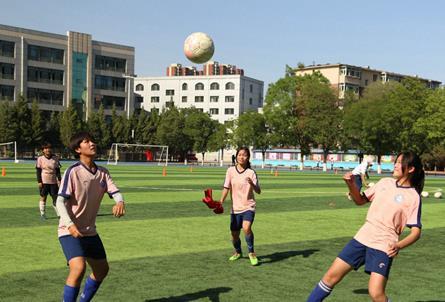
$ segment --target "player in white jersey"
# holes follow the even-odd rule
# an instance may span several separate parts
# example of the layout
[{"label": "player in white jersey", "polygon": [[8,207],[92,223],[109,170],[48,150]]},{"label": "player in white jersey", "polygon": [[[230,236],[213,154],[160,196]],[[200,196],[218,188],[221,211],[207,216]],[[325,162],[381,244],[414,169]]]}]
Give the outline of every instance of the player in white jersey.
[{"label": "player in white jersey", "polygon": [[113,181],[107,169],[96,165],[94,161],[96,154],[96,145],[89,133],[84,132],[76,134],[71,140],[70,147],[80,160],[65,171],[60,187],[56,205],[60,215],[60,220],[58,230],[59,239],[70,269],[64,289],[63,302],[75,302],[77,298],[86,267],[86,262],[91,267],[92,273],[87,279],[80,300],[82,302],[90,301],[95,294],[108,272],[109,268],[104,247],[100,238],[96,231],[95,221],[103,195],[107,193],[116,203],[112,210],[114,217],[122,217],[125,213],[125,206],[123,198]]}]

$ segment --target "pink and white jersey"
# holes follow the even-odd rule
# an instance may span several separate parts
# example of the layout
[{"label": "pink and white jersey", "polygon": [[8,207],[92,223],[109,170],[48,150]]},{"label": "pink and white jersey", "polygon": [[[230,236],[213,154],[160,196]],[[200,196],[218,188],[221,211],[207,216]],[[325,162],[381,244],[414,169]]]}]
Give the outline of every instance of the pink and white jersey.
[{"label": "pink and white jersey", "polygon": [[385,252],[387,252],[391,243],[397,242],[401,233],[406,226],[410,227],[415,226],[421,228],[421,203],[420,196],[414,188],[410,187],[400,187],[394,178],[383,178],[373,186],[367,189],[364,193],[371,202],[367,215],[365,224],[359,230],[354,238],[361,243],[369,247]]},{"label": "pink and white jersey", "polygon": [[236,166],[228,168],[224,184],[224,188],[231,189],[232,208],[231,212],[236,214],[244,212],[250,210],[255,212],[256,202],[254,196],[253,188],[251,186],[247,181],[247,178],[250,177],[255,185],[259,187],[257,176],[254,170],[249,168],[244,170],[243,172],[239,172]]},{"label": "pink and white jersey", "polygon": [[[70,218],[82,234],[86,236],[92,236],[97,235],[95,223],[97,214],[103,197],[106,192],[111,196],[119,191],[115,185],[107,169],[97,166],[95,171],[90,170],[79,161],[65,171],[61,184],[58,195],[67,199],[65,204]],[[59,221],[58,235],[59,237],[70,234],[67,228]]]},{"label": "pink and white jersey", "polygon": [[47,184],[57,184],[56,169],[61,167],[59,160],[57,156],[53,155],[49,158],[48,158],[43,155],[37,158],[36,167],[36,168],[41,169],[41,171],[42,183]]}]

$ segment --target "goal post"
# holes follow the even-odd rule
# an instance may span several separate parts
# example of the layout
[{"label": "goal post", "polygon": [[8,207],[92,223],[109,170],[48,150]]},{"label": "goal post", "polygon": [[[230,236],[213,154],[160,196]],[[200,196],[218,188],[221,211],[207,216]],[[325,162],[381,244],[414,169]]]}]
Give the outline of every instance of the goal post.
[{"label": "goal post", "polygon": [[164,165],[167,166],[168,162],[168,146],[164,145],[153,145],[137,144],[117,143],[113,143],[109,151],[108,159],[107,164],[112,164],[116,165],[120,162],[156,162],[160,165]]},{"label": "goal post", "polygon": [[9,159],[13,159],[15,164],[19,162],[17,158],[17,145],[16,141],[11,141],[13,142],[0,143],[0,159],[4,160]]}]

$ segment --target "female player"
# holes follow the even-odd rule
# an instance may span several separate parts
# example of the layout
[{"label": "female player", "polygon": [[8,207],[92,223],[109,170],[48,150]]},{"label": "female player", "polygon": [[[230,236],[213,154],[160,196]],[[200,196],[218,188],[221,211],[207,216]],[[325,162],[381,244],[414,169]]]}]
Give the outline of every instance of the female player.
[{"label": "female player", "polygon": [[125,206],[123,198],[106,169],[95,164],[94,159],[96,155],[96,145],[89,134],[85,132],[77,133],[71,140],[70,147],[80,160],[65,171],[56,204],[60,215],[60,219],[58,231],[59,239],[61,245],[69,266],[69,274],[66,280],[63,297],[63,302],[75,302],[79,293],[80,285],[86,270],[86,262],[91,267],[92,273],[87,279],[79,302],[90,301],[106,276],[109,268],[104,247],[96,229],[95,222],[102,198],[106,192],[116,203],[112,210],[114,217],[120,217],[125,214]]},{"label": "female player", "polygon": [[57,212],[56,205],[57,194],[59,189],[59,185],[61,180],[60,166],[61,167],[58,157],[52,153],[52,146],[48,143],[44,143],[42,146],[42,153],[44,154],[38,157],[36,163],[36,173],[40,196],[39,204],[40,216],[42,220],[46,220],[46,202],[48,194],[51,196],[54,208],[56,212],[57,216],[59,216]]},{"label": "female player", "polygon": [[241,258],[242,254],[241,247],[240,230],[243,229],[249,253],[249,258],[252,265],[258,265],[258,261],[254,249],[254,235],[252,231],[252,225],[254,220],[256,203],[253,192],[260,194],[261,190],[256,173],[251,167],[249,162],[250,156],[249,148],[243,147],[236,151],[236,165],[227,169],[224,186],[220,200],[221,204],[224,202],[230,190],[231,193],[232,204],[231,215],[231,221],[230,226],[232,238],[232,242],[236,252],[228,260],[235,261]]},{"label": "female player", "polygon": [[[331,292],[336,284],[340,282],[344,276],[353,269],[357,270],[360,266],[365,265],[365,272],[370,274],[368,289],[369,294],[373,302],[385,302],[390,301],[386,295],[385,290],[393,258],[403,249],[414,243],[420,238],[421,230],[421,203],[420,196],[424,183],[424,173],[420,158],[412,152],[403,152],[398,155],[394,165],[393,178],[383,178],[376,184],[360,194],[351,173],[347,173],[343,178],[349,189],[352,198],[357,205],[362,205],[371,202],[365,223],[351,241],[347,244],[334,261],[319,283],[315,287],[308,298],[307,302],[323,301]],[[411,229],[410,234],[400,240],[399,236],[407,225]],[[343,300],[351,300],[347,298]]]}]

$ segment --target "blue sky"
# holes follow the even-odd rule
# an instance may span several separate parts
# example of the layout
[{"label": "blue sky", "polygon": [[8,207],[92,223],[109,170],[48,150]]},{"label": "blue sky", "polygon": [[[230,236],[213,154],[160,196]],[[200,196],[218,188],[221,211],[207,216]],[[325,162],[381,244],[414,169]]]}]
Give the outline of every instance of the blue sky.
[{"label": "blue sky", "polygon": [[212,59],[221,63],[233,64],[244,69],[245,75],[265,81],[265,86],[283,76],[286,64],[295,67],[299,61],[305,64],[343,63],[413,75],[445,82],[445,23],[443,19],[445,8],[445,1],[436,0],[426,1],[401,0],[387,1],[382,0],[366,1],[295,0],[291,1],[235,0],[213,1],[209,0],[187,1],[160,0],[132,1],[58,0],[22,1],[0,0],[0,23],[43,31],[64,34],[69,30],[89,33],[96,40],[128,45],[136,47],[136,60],[135,71],[138,76],[163,76],[167,66],[172,63],[191,65],[182,53],[183,42],[190,33],[200,31],[208,33],[214,40],[216,49]]}]

